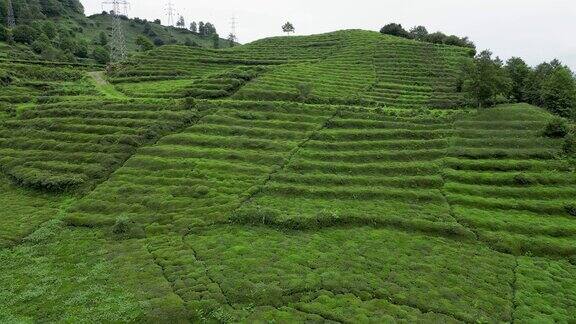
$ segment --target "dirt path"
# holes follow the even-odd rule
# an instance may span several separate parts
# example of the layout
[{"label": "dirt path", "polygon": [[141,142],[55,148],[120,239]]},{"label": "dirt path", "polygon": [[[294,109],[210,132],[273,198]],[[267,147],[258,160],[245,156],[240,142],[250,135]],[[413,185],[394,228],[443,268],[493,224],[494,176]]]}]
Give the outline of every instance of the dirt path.
[{"label": "dirt path", "polygon": [[111,84],[106,80],[103,71],[97,71],[93,72],[88,72],[88,74],[94,81],[97,90],[102,93],[105,97],[112,98],[126,98],[126,95],[120,92]]}]

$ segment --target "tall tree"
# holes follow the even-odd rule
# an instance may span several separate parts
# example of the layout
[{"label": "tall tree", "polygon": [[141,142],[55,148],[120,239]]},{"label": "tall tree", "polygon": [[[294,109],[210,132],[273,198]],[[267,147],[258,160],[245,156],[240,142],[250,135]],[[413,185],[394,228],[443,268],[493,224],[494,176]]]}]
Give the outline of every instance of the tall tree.
[{"label": "tall tree", "polygon": [[227,39],[229,43],[230,48],[231,47],[234,47],[237,41],[237,36],[232,33],[230,33]]},{"label": "tall tree", "polygon": [[554,69],[551,73],[542,83],[541,98],[544,106],[550,111],[563,117],[576,117],[576,82],[572,72],[567,66],[561,66]]},{"label": "tall tree", "polygon": [[190,25],[190,31],[194,33],[198,33],[198,29],[197,24],[196,22],[192,22]]},{"label": "tall tree", "polygon": [[205,32],[204,36],[209,36],[217,33],[216,27],[211,23],[210,22],[206,22],[206,23],[204,26],[204,32]]},{"label": "tall tree", "polygon": [[185,26],[186,26],[184,17],[181,15],[180,15],[176,23],[176,26],[180,28],[185,28]]},{"label": "tall tree", "polygon": [[283,32],[288,34],[293,33],[295,32],[295,28],[293,24],[289,22],[286,22],[282,27]]},{"label": "tall tree", "polygon": [[509,91],[510,81],[503,69],[501,60],[499,58],[493,59],[490,51],[485,50],[479,54],[473,59],[467,62],[464,67],[463,91],[479,108],[494,104],[499,96],[505,96]]},{"label": "tall tree", "polygon": [[427,29],[423,26],[416,26],[409,30],[411,38],[422,41],[425,40],[426,36],[429,34]]},{"label": "tall tree", "polygon": [[204,22],[200,21],[198,25],[198,32],[201,36],[205,36],[206,34],[205,26]]},{"label": "tall tree", "polygon": [[542,91],[543,81],[547,79],[552,73],[555,69],[561,66],[560,62],[556,60],[548,63],[547,62],[539,64],[529,75],[525,81],[524,96],[525,100],[530,103],[534,105],[540,106],[544,106],[544,103],[542,99]]},{"label": "tall tree", "polygon": [[527,98],[525,94],[526,83],[531,71],[530,67],[519,57],[512,57],[506,62],[505,70],[507,74],[511,81],[511,89],[510,96],[514,101],[519,102],[525,102]]}]

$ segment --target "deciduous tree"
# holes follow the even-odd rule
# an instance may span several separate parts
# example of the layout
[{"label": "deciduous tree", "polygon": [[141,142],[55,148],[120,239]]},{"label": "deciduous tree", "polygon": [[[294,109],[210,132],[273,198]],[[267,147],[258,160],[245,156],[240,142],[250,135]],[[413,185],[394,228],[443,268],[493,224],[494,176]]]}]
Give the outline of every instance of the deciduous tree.
[{"label": "deciduous tree", "polygon": [[494,104],[499,96],[504,96],[509,92],[510,80],[502,68],[502,63],[500,59],[492,59],[492,52],[485,50],[479,54],[473,59],[468,61],[464,68],[463,91],[479,108]]},{"label": "deciduous tree", "polygon": [[293,24],[289,22],[286,22],[282,27],[283,32],[288,34],[293,33],[295,32],[295,28]]}]

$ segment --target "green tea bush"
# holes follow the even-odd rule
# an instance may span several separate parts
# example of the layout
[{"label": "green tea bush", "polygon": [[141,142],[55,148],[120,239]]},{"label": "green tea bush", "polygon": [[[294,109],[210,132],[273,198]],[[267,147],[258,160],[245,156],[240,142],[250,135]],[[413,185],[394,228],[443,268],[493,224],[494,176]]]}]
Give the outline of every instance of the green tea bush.
[{"label": "green tea bush", "polygon": [[130,230],[133,224],[131,220],[127,217],[125,216],[121,216],[119,217],[118,217],[115,223],[112,227],[112,232],[117,235],[123,235],[127,234]]},{"label": "green tea bush", "polygon": [[140,238],[145,237],[145,233],[142,227],[137,224],[128,217],[124,215],[120,215],[116,220],[114,224],[111,228],[111,231],[116,237],[124,239],[135,238]]},{"label": "green tea bush", "polygon": [[13,76],[8,71],[1,69],[0,70],[0,86],[7,86],[11,84],[14,80]]},{"label": "green tea bush", "polygon": [[197,104],[195,98],[191,97],[186,97],[184,100],[183,104],[185,109],[191,110],[196,108],[197,106]]},{"label": "green tea bush", "polygon": [[522,186],[526,186],[531,185],[535,183],[534,179],[531,178],[523,174],[518,174],[514,176],[513,180],[516,185]]},{"label": "green tea bush", "polygon": [[64,222],[60,220],[52,220],[45,223],[38,229],[24,239],[24,242],[35,244],[43,243],[55,237],[58,232],[63,229]]},{"label": "green tea bush", "polygon": [[256,225],[275,225],[279,220],[280,214],[278,210],[272,208],[264,207],[256,206],[258,207],[252,207],[240,209],[236,211],[232,214],[229,221],[235,224]]},{"label": "green tea bush", "polygon": [[544,136],[551,138],[563,138],[568,134],[569,130],[569,129],[568,125],[564,119],[560,118],[555,118],[549,122],[546,126],[544,130]]}]

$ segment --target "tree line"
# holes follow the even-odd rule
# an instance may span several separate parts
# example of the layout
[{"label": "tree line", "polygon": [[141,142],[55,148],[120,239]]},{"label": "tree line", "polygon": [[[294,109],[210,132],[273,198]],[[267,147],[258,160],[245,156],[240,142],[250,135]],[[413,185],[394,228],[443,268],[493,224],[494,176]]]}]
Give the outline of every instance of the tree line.
[{"label": "tree line", "polygon": [[546,108],[551,112],[563,117],[576,118],[576,77],[572,70],[557,59],[542,63],[532,68],[522,59],[518,57],[511,58],[504,63],[499,57],[492,58],[493,54],[486,50],[478,54],[472,59],[464,63],[461,76],[458,82],[458,87],[466,96],[471,103],[479,107],[484,107],[507,102],[524,102]]},{"label": "tree line", "polygon": [[390,23],[381,28],[380,32],[383,34],[389,35],[431,43],[465,47],[476,49],[475,44],[466,37],[459,37],[455,35],[447,35],[441,32],[429,33],[426,27],[422,26],[415,26],[408,31],[404,29],[402,25],[397,23]]},{"label": "tree line", "polygon": [[[180,15],[176,23],[176,27],[182,29],[186,29],[200,37],[211,38],[214,48],[220,48],[220,37],[215,26],[212,23],[208,22],[199,21],[198,23],[194,21],[190,23],[189,27],[187,29],[185,18]],[[231,34],[228,38],[231,46],[234,46],[235,42],[235,36]]]}]

